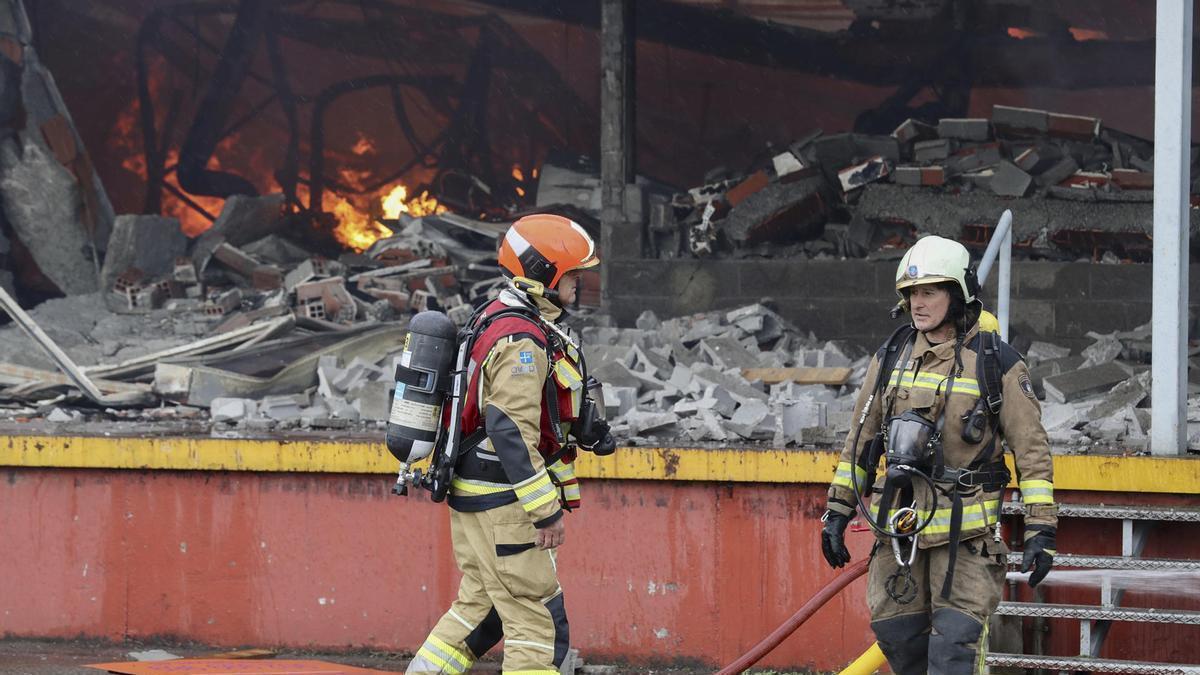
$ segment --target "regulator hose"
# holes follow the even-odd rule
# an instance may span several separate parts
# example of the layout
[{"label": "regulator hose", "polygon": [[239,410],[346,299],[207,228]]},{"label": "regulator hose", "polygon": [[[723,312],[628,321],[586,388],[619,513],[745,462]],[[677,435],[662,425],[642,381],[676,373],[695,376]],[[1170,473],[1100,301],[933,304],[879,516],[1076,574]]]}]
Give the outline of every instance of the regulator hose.
[{"label": "regulator hose", "polygon": [[844,571],[832,580],[802,606],[796,613],[750,650],[717,673],[717,675],[736,675],[742,673],[779,645],[817,611],[853,581],[867,572],[869,561],[869,556],[847,566]]}]

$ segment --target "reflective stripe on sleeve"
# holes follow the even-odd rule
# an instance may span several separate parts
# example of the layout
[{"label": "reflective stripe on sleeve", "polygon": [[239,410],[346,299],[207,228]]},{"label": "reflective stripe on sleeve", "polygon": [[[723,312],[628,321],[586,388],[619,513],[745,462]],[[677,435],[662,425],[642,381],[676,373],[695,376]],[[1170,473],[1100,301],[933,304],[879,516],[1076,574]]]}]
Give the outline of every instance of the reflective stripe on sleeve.
[{"label": "reflective stripe on sleeve", "polygon": [[864,469],[848,462],[839,462],[832,483],[835,485],[843,486],[852,490],[854,485],[851,470],[857,475],[857,481],[860,491],[866,487],[867,473]]},{"label": "reflective stripe on sleeve", "polygon": [[1026,504],[1054,504],[1053,489],[1053,485],[1051,481],[1043,480],[1023,480],[1019,482],[1019,487],[1022,497],[1022,501]]},{"label": "reflective stripe on sleeve", "polygon": [[556,489],[547,472],[542,470],[530,478],[515,485],[516,494],[526,512],[532,512],[538,508],[553,501],[557,495]]}]

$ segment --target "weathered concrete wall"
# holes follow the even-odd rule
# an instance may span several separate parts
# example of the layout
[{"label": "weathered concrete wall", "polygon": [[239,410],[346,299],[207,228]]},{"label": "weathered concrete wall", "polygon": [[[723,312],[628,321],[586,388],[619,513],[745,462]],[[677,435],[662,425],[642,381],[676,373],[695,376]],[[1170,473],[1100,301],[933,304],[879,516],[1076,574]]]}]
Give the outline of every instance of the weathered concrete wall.
[{"label": "weathered concrete wall", "polygon": [[[613,262],[614,299],[613,310],[620,325],[631,325],[639,313],[648,308],[665,317],[734,307],[769,297],[774,300],[781,314],[822,339],[847,339],[865,346],[876,346],[897,325],[887,314],[896,301],[893,285],[897,262],[781,260],[622,260]],[[1152,268],[1149,264],[1112,265],[1084,263],[1016,262],[1013,266],[1013,325],[1017,332],[1079,348],[1091,342],[1083,336],[1088,331],[1106,332],[1131,329],[1150,320]],[[1200,265],[1193,265],[1190,272],[1193,303],[1200,299]],[[985,305],[994,311],[997,269],[985,289]]]}]

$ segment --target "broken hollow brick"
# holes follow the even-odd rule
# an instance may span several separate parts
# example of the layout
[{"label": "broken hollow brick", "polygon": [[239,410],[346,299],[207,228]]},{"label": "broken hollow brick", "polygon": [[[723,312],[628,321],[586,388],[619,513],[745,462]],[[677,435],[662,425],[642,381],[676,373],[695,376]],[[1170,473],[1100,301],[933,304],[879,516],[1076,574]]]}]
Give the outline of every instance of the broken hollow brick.
[{"label": "broken hollow brick", "polygon": [[236,310],[240,306],[242,299],[241,289],[233,288],[223,292],[213,294],[205,306],[205,314],[212,316],[222,316]]},{"label": "broken hollow brick", "polygon": [[932,166],[930,167],[898,167],[893,173],[894,182],[901,185],[916,186],[940,186],[944,184],[945,180],[944,168],[940,166]]}]

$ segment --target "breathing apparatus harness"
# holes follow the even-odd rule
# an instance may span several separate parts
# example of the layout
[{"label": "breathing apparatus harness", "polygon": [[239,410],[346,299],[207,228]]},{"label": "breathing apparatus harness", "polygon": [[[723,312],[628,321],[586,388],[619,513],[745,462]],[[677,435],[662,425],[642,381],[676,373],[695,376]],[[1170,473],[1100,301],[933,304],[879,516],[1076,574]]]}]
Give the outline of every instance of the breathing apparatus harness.
[{"label": "breathing apparatus harness", "polygon": [[[585,390],[581,403],[579,418],[582,429],[575,437],[586,438],[588,433],[602,433],[607,427],[591,394],[600,386],[595,379],[587,376],[582,350],[577,342],[558,326],[543,318],[535,306],[528,299],[529,295],[549,295],[553,292],[537,282],[517,277],[512,284],[517,302],[490,314],[485,312],[491,303],[482,304],[458,333],[456,360],[447,383],[444,378],[438,389],[447,397],[449,406],[446,425],[438,426],[428,473],[422,477],[419,469],[407,472],[403,470],[393,492],[406,495],[408,483],[430,490],[432,502],[441,502],[446,499],[460,457],[483,442],[488,437],[483,424],[464,438],[462,432],[463,414],[466,401],[466,391],[469,381],[469,362],[477,341],[492,324],[500,319],[517,317],[528,321],[541,329],[548,353],[571,347],[579,356],[579,365],[584,376]],[[548,465],[570,450],[562,429],[557,393],[553,386],[545,386],[544,403],[560,449],[553,457],[547,458]],[[592,450],[598,454],[608,454],[612,449],[602,448]],[[554,377],[552,368],[547,379]]]},{"label": "breathing apparatus harness", "polygon": [[[946,410],[955,379],[962,376],[963,331],[959,331],[955,346],[955,365],[945,382],[945,403],[936,422],[911,409],[897,416],[891,415],[896,397],[889,400],[883,423],[868,446],[861,464],[858,455],[862,430],[874,400],[883,396],[898,362],[904,370],[896,374],[896,386],[901,386],[918,331],[908,323],[894,331],[884,346],[875,382],[860,414],[851,452],[851,480],[857,508],[873,531],[889,540],[899,568],[885,581],[885,590],[896,603],[907,604],[916,598],[917,586],[911,571],[918,547],[917,537],[934,520],[940,492],[951,500],[951,513],[948,567],[941,594],[948,599],[953,578],[963,514],[963,494],[981,486],[985,491],[1002,490],[1010,478],[1002,460],[984,465],[994,452],[1002,397],[999,336],[992,332],[977,333],[977,375],[981,397],[963,419],[962,440],[973,445],[981,442],[990,418],[994,420],[991,438],[967,467],[959,469],[945,467],[942,439]],[[872,518],[863,498],[858,479],[858,468],[868,475],[868,486],[875,484],[874,471],[881,457],[885,457],[885,477],[876,518]],[[931,498],[927,515],[921,519],[914,496],[914,480],[927,484]],[[906,505],[893,509],[893,501]]]}]

